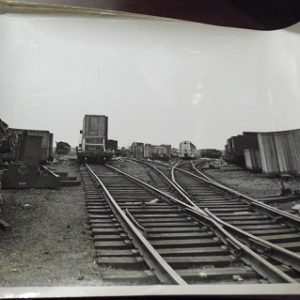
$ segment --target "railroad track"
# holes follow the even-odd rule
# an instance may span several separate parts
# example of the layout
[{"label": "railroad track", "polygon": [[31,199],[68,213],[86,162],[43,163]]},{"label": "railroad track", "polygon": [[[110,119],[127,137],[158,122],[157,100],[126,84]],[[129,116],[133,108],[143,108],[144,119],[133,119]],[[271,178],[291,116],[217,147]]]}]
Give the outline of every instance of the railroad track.
[{"label": "railroad track", "polygon": [[[211,217],[218,222],[225,228],[249,246],[253,248],[257,253],[261,254],[272,263],[278,265],[283,265],[283,269],[299,281],[300,263],[300,258],[298,253],[292,250],[284,248],[282,244],[278,244],[273,240],[269,241],[264,239],[267,229],[270,236],[271,228],[264,229],[264,218],[260,228],[260,218],[256,216],[260,213],[267,214],[269,226],[274,226],[272,233],[276,239],[276,233],[278,228],[287,227],[294,233],[295,228],[293,224],[297,224],[297,220],[295,221],[293,216],[286,217],[285,213],[272,208],[267,205],[259,205],[255,208],[258,213],[250,218],[244,212],[237,215],[234,210],[230,216],[231,207],[231,203],[227,206],[228,202],[227,198],[224,198],[224,191],[210,182],[206,182],[206,177],[204,173],[199,175],[204,178],[204,187],[202,179],[199,186],[198,178],[194,173],[198,172],[195,168],[192,173],[187,171],[191,166],[190,162],[183,162],[184,169],[172,167],[172,172],[169,171],[170,167],[164,164],[151,163],[147,162],[135,161],[140,163],[153,169],[158,176],[170,178],[174,181],[172,188],[174,187],[174,182],[177,183],[177,188],[182,200],[195,209],[195,205],[203,213]],[[188,191],[184,189],[184,184],[179,185],[177,181],[178,177],[182,179],[182,176],[186,176],[185,180],[188,185],[192,185],[193,192],[201,193],[202,198],[208,197],[207,202],[201,203],[191,196],[191,190]],[[222,209],[226,210],[224,220],[219,219],[217,215],[208,208]],[[258,230],[248,231],[243,230],[251,228],[246,226],[243,228],[244,224],[250,226],[254,224]],[[240,223],[236,222],[238,217],[245,218],[244,222],[239,228]],[[277,224],[284,216],[287,223]],[[232,193],[236,192],[231,190],[225,192],[230,193],[228,200],[232,198]],[[252,207],[257,201],[250,199]],[[212,193],[212,199],[209,198],[207,192]],[[261,235],[255,235],[260,229]],[[284,238],[290,238],[291,236],[285,235]],[[233,222],[226,222],[232,218]],[[161,178],[162,181],[166,181],[166,178]],[[297,233],[295,236],[300,237]],[[280,237],[283,238],[282,234]]]},{"label": "railroad track", "polygon": [[130,284],[181,284],[179,285],[206,283],[247,283],[296,282],[287,272],[283,272],[281,267],[275,267],[232,236],[217,222],[211,218],[172,196],[145,183],[111,166],[99,166],[81,167],[82,178],[86,197],[86,201],[90,224],[96,250],[97,262],[101,268],[104,281],[111,282],[117,281]]},{"label": "railroad track", "polygon": [[[86,201],[86,206],[88,211],[89,223],[91,227],[96,253],[96,260],[102,271],[101,274],[104,282],[113,283],[119,282],[119,283],[132,285],[165,283],[174,284],[178,284],[176,276],[172,278],[173,274],[169,274],[169,269],[158,262],[154,261],[149,253],[152,249],[143,239],[132,223],[116,203],[93,171],[88,167],[82,167],[80,169]],[[143,250],[141,244],[145,247]],[[106,176],[111,176],[107,173]]]},{"label": "railroad track", "polygon": [[192,161],[190,165],[195,172],[198,172],[198,176],[191,172],[185,171],[175,168],[173,170],[176,182],[185,190],[195,204],[202,209],[206,208],[221,219],[242,229],[269,241],[275,242],[282,247],[300,254],[300,218],[262,203],[250,197],[233,190],[207,177],[195,167]]},{"label": "railroad track", "polygon": [[[127,159],[127,161],[140,166],[145,174],[146,175],[144,180],[151,185],[162,191],[179,199],[197,209],[197,207],[187,196],[186,192],[177,185],[172,179],[171,173],[172,165],[165,163],[154,162],[148,161],[144,161],[133,159]],[[148,180],[145,179],[148,177]],[[136,174],[132,174],[133,176]]]},{"label": "railroad track", "polygon": [[[183,169],[174,167],[172,171],[174,179],[179,186],[185,190],[190,200],[221,224],[228,230],[233,233],[249,245],[249,240],[256,240],[260,252],[268,252],[268,257],[286,265],[295,270],[293,277],[299,278],[300,266],[300,229],[300,219],[294,216],[259,202],[252,198],[235,191],[218,183],[207,177],[196,168],[191,161],[189,168],[192,168],[193,172],[187,171],[188,166],[185,162]],[[258,244],[262,245],[261,249]]]}]

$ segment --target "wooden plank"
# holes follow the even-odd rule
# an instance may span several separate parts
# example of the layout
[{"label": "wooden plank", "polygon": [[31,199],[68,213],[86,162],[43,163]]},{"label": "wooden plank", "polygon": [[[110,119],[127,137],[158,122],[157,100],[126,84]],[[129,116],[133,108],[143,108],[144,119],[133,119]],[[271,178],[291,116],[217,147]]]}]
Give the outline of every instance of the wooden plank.
[{"label": "wooden plank", "polygon": [[100,203],[101,204],[86,205],[86,207],[88,210],[95,209],[100,209],[106,207],[104,205]]},{"label": "wooden plank", "polygon": [[214,234],[211,232],[191,232],[185,233],[187,232],[181,233],[173,233],[167,232],[169,233],[159,233],[149,234],[148,233],[147,238],[151,239],[168,238],[174,238],[178,237],[182,238],[201,237],[213,237]]},{"label": "wooden plank", "polygon": [[105,219],[111,216],[112,215],[107,213],[105,214],[98,215],[96,214],[88,214],[88,219],[89,217],[90,221],[93,219]]},{"label": "wooden plank", "polygon": [[288,249],[292,251],[300,251],[300,242],[299,241],[297,242],[278,243],[275,243],[278,245],[284,248]]},{"label": "wooden plank", "polygon": [[130,256],[126,257],[114,257],[108,256],[110,257],[97,257],[97,264],[103,266],[108,266],[121,268],[128,267],[126,268],[130,267],[130,269],[140,269],[145,263],[144,259],[143,259],[140,257],[134,257]]},{"label": "wooden plank", "polygon": [[113,250],[109,249],[110,250],[104,249],[97,249],[96,251],[96,255],[99,256],[118,256],[122,257],[131,255],[138,256],[139,254],[137,250],[133,249],[118,249]]},{"label": "wooden plank", "polygon": [[255,215],[242,215],[240,216],[234,216],[222,217],[222,220],[226,221],[230,222],[228,221],[241,220],[258,220],[256,221],[264,220],[268,220],[269,218],[268,216],[264,215],[259,216]]},{"label": "wooden plank", "polygon": [[185,240],[179,239],[176,239],[172,240],[164,240],[162,241],[158,240],[151,241],[151,244],[156,247],[160,247],[165,248],[171,246],[177,247],[181,248],[187,246],[193,246],[208,245],[206,246],[213,245],[220,245],[220,241],[219,240],[207,239],[191,239]]},{"label": "wooden plank", "polygon": [[259,236],[264,235],[268,235],[284,233],[292,233],[297,231],[296,229],[292,228],[281,228],[279,229],[272,229],[250,230],[249,232],[253,234],[253,235],[257,235]]},{"label": "wooden plank", "polygon": [[116,249],[129,249],[133,246],[132,245],[128,240],[128,243],[126,243],[123,241],[98,241],[94,243],[96,249],[103,249],[107,248]]},{"label": "wooden plank", "polygon": [[163,248],[158,250],[158,252],[162,255],[185,255],[192,254],[196,256],[204,255],[204,256],[208,255],[219,254],[225,254],[223,255],[229,254],[229,250],[228,249],[224,249],[220,247],[195,247],[187,248],[189,247],[185,248]]},{"label": "wooden plank", "polygon": [[234,212],[244,212],[250,209],[246,206],[242,206],[241,208],[225,208],[227,207],[221,208],[211,209],[212,212],[220,213],[229,212],[233,213]]},{"label": "wooden plank", "polygon": [[164,256],[164,258],[168,263],[174,265],[172,264],[178,265],[178,264],[182,265],[182,264],[203,265],[207,265],[211,264],[215,266],[225,266],[230,264],[234,262],[235,258],[236,257],[229,255],[225,255],[227,256],[188,256],[172,257],[168,257]]},{"label": "wooden plank", "polygon": [[249,278],[250,277],[256,277],[257,275],[251,268],[247,267],[230,267],[226,268],[204,268],[190,269],[178,270],[178,274],[184,278],[196,278],[200,279],[201,278],[204,280],[211,279],[215,279],[227,277],[236,275]]},{"label": "wooden plank", "polygon": [[142,214],[147,214],[162,213],[166,215],[167,216],[169,216],[169,213],[179,212],[177,208],[172,208],[168,207],[156,209],[155,210],[149,207],[141,207],[137,209],[132,209],[131,212],[135,214],[141,213]]},{"label": "wooden plank", "polygon": [[177,218],[182,217],[176,213],[174,214],[168,213],[167,215],[165,214],[154,213],[152,214],[135,213],[134,216],[137,218],[145,218],[149,219],[160,218],[168,217],[169,218]]},{"label": "wooden plank", "polygon": [[275,224],[272,224],[268,225],[242,225],[238,227],[244,230],[248,230],[265,229],[279,229],[283,227],[280,225]]},{"label": "wooden plank", "polygon": [[100,228],[97,230],[97,234],[114,234],[119,232],[119,231],[117,227],[113,228]]},{"label": "wooden plank", "polygon": [[274,243],[279,242],[285,242],[298,241],[296,240],[300,241],[300,233],[292,233],[290,234],[286,234],[268,235],[260,236],[260,238],[267,240]]},{"label": "wooden plank", "polygon": [[93,236],[94,241],[114,241],[123,240],[123,237],[122,237],[118,234],[103,235],[95,234]]},{"label": "wooden plank", "polygon": [[115,228],[116,226],[116,224],[111,222],[106,223],[102,222],[99,224],[100,223],[96,224],[98,223],[92,223],[94,224],[90,225],[96,229],[97,228]]},{"label": "wooden plank", "polygon": [[158,283],[157,278],[152,271],[148,270],[144,271],[134,271],[116,270],[112,269],[114,270],[109,270],[104,272],[101,274],[104,281],[119,281],[123,282],[134,281],[139,282],[142,280],[144,280],[149,283]]},{"label": "wooden plank", "polygon": [[152,228],[146,231],[149,233],[171,232],[200,232],[200,226],[194,226],[196,227],[191,227],[183,228],[179,227],[175,228],[161,227],[156,228]]},{"label": "wooden plank", "polygon": [[108,208],[104,209],[88,209],[88,213],[91,214],[108,214],[110,213],[110,209]]},{"label": "wooden plank", "polygon": [[177,222],[159,223],[145,223],[141,222],[142,226],[146,227],[147,228],[154,228],[168,226],[172,226],[173,228],[177,227],[181,228],[185,227],[193,227],[198,224],[194,224],[190,222],[185,221],[187,222]]},{"label": "wooden plank", "polygon": [[93,219],[89,221],[92,225],[97,224],[105,223],[109,223],[110,222],[112,224],[114,224],[112,220],[109,218],[105,218],[101,219]]},{"label": "wooden plank", "polygon": [[258,224],[260,225],[265,224],[263,225],[270,224],[275,224],[270,220],[241,220],[237,221],[238,220],[234,221],[226,221],[229,223],[238,227],[240,227],[240,225],[258,225]]},{"label": "wooden plank", "polygon": [[168,218],[170,217],[162,218],[154,218],[150,219],[146,218],[142,218],[138,217],[135,215],[135,216],[139,221],[140,222],[144,222],[150,224],[160,222],[160,223],[177,222],[185,222],[189,219],[185,217],[176,217]]}]

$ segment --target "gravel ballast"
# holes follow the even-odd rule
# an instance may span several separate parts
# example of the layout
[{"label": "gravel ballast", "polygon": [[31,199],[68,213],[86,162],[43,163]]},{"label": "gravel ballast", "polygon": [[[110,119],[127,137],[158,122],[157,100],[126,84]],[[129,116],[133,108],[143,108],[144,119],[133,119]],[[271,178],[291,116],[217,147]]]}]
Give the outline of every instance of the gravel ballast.
[{"label": "gravel ballast", "polygon": [[[98,266],[94,262],[95,252],[87,225],[87,218],[84,200],[84,195],[81,185],[71,187],[63,187],[56,190],[46,189],[2,190],[3,203],[1,215],[12,227],[11,231],[0,231],[0,266],[0,287],[25,286],[61,286],[98,285],[102,284]],[[72,160],[61,160],[49,165],[53,169],[59,171],[66,171],[71,176],[79,177],[77,163]]]}]

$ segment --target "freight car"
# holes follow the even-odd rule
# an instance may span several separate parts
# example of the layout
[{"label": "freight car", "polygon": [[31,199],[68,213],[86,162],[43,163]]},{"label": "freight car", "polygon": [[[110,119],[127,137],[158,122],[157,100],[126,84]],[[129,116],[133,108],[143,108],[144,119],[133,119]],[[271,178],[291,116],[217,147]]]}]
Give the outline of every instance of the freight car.
[{"label": "freight car", "polygon": [[170,159],[171,151],[171,145],[169,145],[163,144],[158,146],[158,145],[145,144],[144,147],[144,158],[149,158],[153,160],[161,160],[166,161]]},{"label": "freight car", "polygon": [[179,157],[185,159],[192,159],[196,157],[197,155],[197,151],[196,147],[192,142],[188,141],[184,141],[179,144]]},{"label": "freight car", "polygon": [[260,154],[261,164],[263,173],[270,174],[288,174],[292,175],[299,176],[300,170],[300,129],[296,129],[294,130],[280,131],[276,132],[272,132],[258,133],[259,152]]},{"label": "freight car", "polygon": [[3,161],[25,161],[36,164],[46,162],[53,159],[53,134],[48,131],[44,130],[19,129],[13,128],[9,128],[10,134],[17,137],[16,141],[17,141],[13,148],[10,152],[3,155]]},{"label": "freight car", "polygon": [[177,157],[178,157],[178,149],[173,148],[172,147],[170,156],[174,158]]},{"label": "freight car", "polygon": [[226,150],[226,157],[229,162],[237,163],[251,171],[258,172],[262,172],[266,174],[273,175],[287,174],[297,176],[299,176],[300,172],[300,129],[295,129],[293,130],[271,132],[244,132],[242,136],[232,137],[227,141]]},{"label": "freight car", "polygon": [[107,116],[101,115],[85,115],[83,121],[83,126],[80,132],[81,136],[81,142],[76,149],[77,158],[81,162],[87,161],[97,163],[103,163],[107,161],[111,158],[111,154],[107,147],[108,118]]},{"label": "freight car", "polygon": [[71,148],[70,144],[69,144],[65,142],[59,141],[61,142],[56,142],[56,153],[59,154],[68,154],[70,152]]},{"label": "freight car", "polygon": [[138,159],[142,159],[144,156],[144,143],[140,142],[133,142],[130,148],[131,156]]},{"label": "freight car", "polygon": [[214,158],[220,158],[222,155],[222,151],[215,149],[201,149],[200,151],[201,157]]},{"label": "freight car", "polygon": [[[258,146],[257,132],[243,132],[243,135],[234,136],[227,140],[227,144],[225,147],[225,161],[236,164],[244,168],[251,165],[248,162],[248,158],[252,157],[256,157],[259,149]],[[259,165],[254,164],[256,165],[252,167],[256,170],[259,170]],[[244,160],[247,156],[247,162]],[[257,160],[257,164],[259,163]],[[246,156],[245,155],[246,152]]]},{"label": "freight car", "polygon": [[107,141],[107,146],[108,152],[109,150],[112,155],[117,155],[118,147],[118,142],[117,140],[109,139]]}]

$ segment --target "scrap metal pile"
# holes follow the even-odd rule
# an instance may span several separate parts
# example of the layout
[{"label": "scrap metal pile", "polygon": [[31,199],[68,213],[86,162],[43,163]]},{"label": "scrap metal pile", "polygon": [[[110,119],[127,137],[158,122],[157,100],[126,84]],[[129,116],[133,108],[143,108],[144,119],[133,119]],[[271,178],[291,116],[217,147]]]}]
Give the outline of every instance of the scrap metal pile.
[{"label": "scrap metal pile", "polygon": [[17,142],[17,135],[11,133],[8,126],[5,122],[0,119],[0,153],[7,153],[13,150]]},{"label": "scrap metal pile", "polygon": [[294,129],[296,130],[291,130],[272,132],[243,132],[243,134],[229,138],[225,147],[225,157],[227,161],[235,163],[251,171],[260,172],[270,175],[277,175],[288,174],[294,176],[299,176],[300,172],[300,153],[299,149],[300,141],[300,129]]},{"label": "scrap metal pile", "polygon": [[[68,174],[64,172],[56,173],[50,169],[41,164],[52,160],[53,156],[52,152],[53,146],[53,134],[48,131],[40,130],[30,130],[9,128],[8,124],[0,119],[0,189],[17,189],[40,188],[51,188],[53,189],[65,186],[70,186],[79,185],[80,183],[75,177],[68,177]],[[6,228],[7,223],[0,219],[0,227]],[[2,201],[1,194],[0,196],[0,205]]]}]

